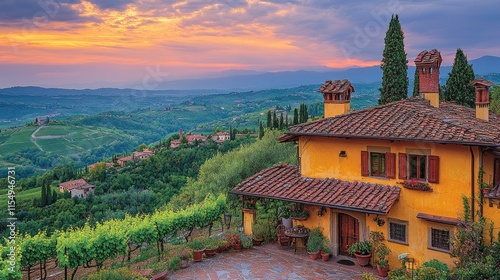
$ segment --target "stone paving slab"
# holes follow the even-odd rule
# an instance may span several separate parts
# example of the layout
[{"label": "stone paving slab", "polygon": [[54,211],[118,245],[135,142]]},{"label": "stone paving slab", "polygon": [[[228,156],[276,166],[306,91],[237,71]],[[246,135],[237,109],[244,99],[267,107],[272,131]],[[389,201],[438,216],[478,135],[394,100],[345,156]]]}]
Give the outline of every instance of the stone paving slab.
[{"label": "stone paving slab", "polygon": [[304,250],[299,250],[294,254],[293,249],[280,247],[279,245],[273,243],[255,247],[238,252],[232,251],[223,253],[210,258],[204,258],[202,262],[193,263],[187,268],[176,272],[169,277],[169,279],[183,280],[206,279],[213,280],[218,279],[222,280],[245,279],[335,279],[343,280],[352,279],[361,279],[360,276],[363,272],[369,272],[377,275],[376,269],[357,266],[348,266],[335,263],[339,258],[335,257],[326,262],[319,260],[311,260]]}]

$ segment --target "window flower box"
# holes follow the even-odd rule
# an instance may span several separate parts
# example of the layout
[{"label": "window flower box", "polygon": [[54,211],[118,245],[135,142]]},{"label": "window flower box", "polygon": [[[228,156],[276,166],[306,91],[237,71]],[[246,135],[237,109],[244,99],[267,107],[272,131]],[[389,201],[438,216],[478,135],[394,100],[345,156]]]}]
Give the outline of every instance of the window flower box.
[{"label": "window flower box", "polygon": [[421,182],[417,180],[406,180],[397,183],[403,185],[403,187],[407,188],[408,189],[418,190],[421,191],[432,192],[433,190],[429,185],[428,183]]}]

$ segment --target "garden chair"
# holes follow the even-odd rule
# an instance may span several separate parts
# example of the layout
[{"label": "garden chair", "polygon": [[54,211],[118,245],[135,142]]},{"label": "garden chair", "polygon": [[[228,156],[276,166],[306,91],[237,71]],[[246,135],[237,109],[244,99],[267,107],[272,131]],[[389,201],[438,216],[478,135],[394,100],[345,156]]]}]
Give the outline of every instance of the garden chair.
[{"label": "garden chair", "polygon": [[291,238],[285,235],[285,230],[289,229],[287,227],[283,225],[279,225],[276,229],[276,231],[278,239],[278,243],[282,246],[290,246],[292,241]]}]

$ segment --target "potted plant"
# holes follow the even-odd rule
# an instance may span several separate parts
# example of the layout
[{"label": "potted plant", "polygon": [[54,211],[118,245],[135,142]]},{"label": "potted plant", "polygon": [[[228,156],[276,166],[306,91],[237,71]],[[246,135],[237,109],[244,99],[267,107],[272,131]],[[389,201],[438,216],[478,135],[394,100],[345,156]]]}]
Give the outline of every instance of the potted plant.
[{"label": "potted plant", "polygon": [[316,260],[320,254],[320,252],[318,252],[322,249],[326,238],[323,234],[321,228],[317,227],[310,231],[307,243],[307,250],[309,255],[311,259]]},{"label": "potted plant", "polygon": [[387,257],[391,252],[391,251],[384,242],[380,242],[375,249],[376,261],[375,261],[379,275],[379,276],[383,277],[387,277],[389,268]]},{"label": "potted plant", "polygon": [[323,248],[321,250],[321,256],[323,261],[328,261],[331,253],[331,250],[329,246],[325,244],[324,244]]},{"label": "potted plant", "polygon": [[193,250],[193,261],[198,262],[202,261],[204,250],[205,252],[205,244],[199,239],[195,239],[189,243],[189,247]]},{"label": "potted plant", "polygon": [[218,240],[216,236],[211,237],[207,238],[204,240],[205,244],[205,255],[208,257],[214,256],[217,254]]},{"label": "potted plant", "polygon": [[252,236],[241,233],[240,234],[240,238],[242,247],[246,249],[253,247]]},{"label": "potted plant", "polygon": [[308,216],[309,218],[309,213],[308,211],[303,209],[303,205],[301,204],[297,205],[295,205],[292,209],[291,216],[292,220],[297,220],[302,221],[307,220]]},{"label": "potted plant", "polygon": [[228,244],[226,240],[219,240],[218,243],[218,253],[220,253],[224,252],[228,250]]},{"label": "potted plant", "polygon": [[291,207],[287,205],[279,207],[278,211],[278,215],[280,216],[282,220],[282,224],[286,226],[287,228],[291,228],[292,226],[291,211]]},{"label": "potted plant", "polygon": [[348,253],[355,256],[360,266],[367,266],[371,257],[371,252],[373,248],[373,245],[371,241],[361,241],[351,244],[348,248]]},{"label": "potted plant", "polygon": [[181,268],[187,268],[189,265],[189,258],[190,260],[193,256],[193,252],[187,248],[184,248],[180,255],[181,263]]},{"label": "potted plant", "polygon": [[241,239],[239,235],[235,233],[231,234],[229,234],[226,240],[228,244],[228,245],[232,246],[233,249],[239,251],[243,248]]},{"label": "potted plant", "polygon": [[265,222],[260,220],[252,226],[253,242],[253,244],[257,246],[261,244],[263,242],[268,230],[267,225],[264,223]]}]

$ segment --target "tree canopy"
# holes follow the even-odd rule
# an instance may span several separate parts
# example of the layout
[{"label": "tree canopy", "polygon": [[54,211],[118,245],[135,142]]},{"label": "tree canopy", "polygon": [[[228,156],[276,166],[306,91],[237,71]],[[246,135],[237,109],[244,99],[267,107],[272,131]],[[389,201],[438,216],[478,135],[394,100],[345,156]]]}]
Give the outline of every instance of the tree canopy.
[{"label": "tree canopy", "polygon": [[399,21],[398,15],[393,15],[391,19],[385,39],[385,46],[383,52],[383,57],[381,65],[383,72],[381,94],[379,101],[379,104],[384,104],[407,98],[408,94],[408,87],[409,81],[407,75],[408,62],[404,47],[404,34]]},{"label": "tree canopy", "polygon": [[470,107],[475,107],[475,88],[470,84],[475,78],[474,72],[471,64],[468,63],[467,58],[461,49],[457,49],[452,69],[447,80],[444,93],[444,99],[448,101],[455,101],[459,104]]}]

